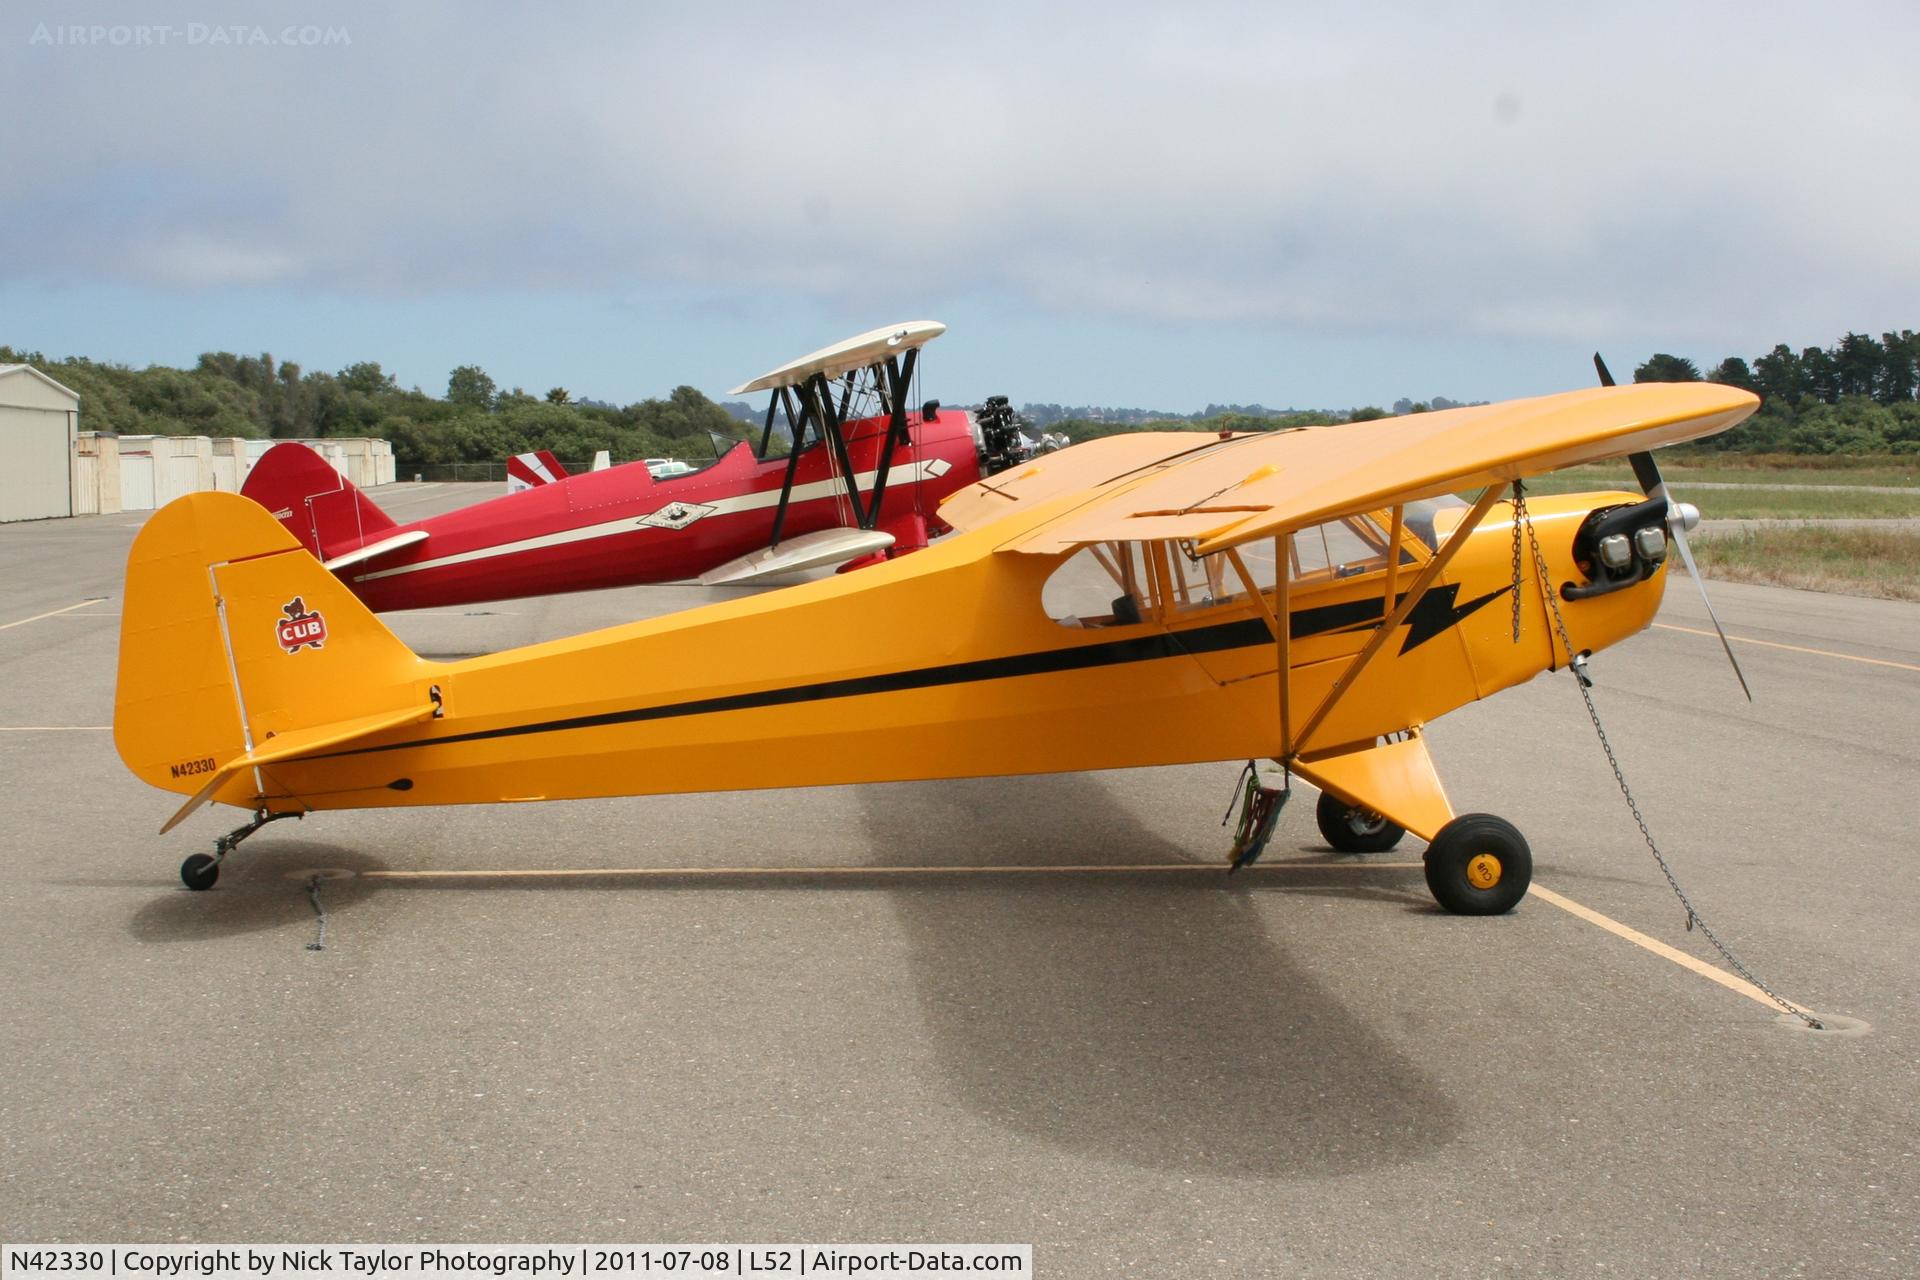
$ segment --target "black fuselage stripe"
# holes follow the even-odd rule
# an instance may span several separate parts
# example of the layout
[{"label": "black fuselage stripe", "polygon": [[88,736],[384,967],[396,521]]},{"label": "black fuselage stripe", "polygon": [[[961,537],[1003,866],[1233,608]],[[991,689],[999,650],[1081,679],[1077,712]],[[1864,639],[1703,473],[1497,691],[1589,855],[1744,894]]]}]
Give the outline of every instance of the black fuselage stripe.
[{"label": "black fuselage stripe", "polygon": [[[514,725],[329,752],[301,759],[322,760],[414,748],[637,723],[673,718],[788,705],[1102,667],[1243,648],[1273,642],[1265,621],[1253,618],[1171,633],[1163,632],[1107,642],[702,699]],[[1376,619],[1384,612],[1380,599],[1372,599],[1297,611],[1291,617],[1290,635],[1297,638],[1348,628],[1370,616]]]}]

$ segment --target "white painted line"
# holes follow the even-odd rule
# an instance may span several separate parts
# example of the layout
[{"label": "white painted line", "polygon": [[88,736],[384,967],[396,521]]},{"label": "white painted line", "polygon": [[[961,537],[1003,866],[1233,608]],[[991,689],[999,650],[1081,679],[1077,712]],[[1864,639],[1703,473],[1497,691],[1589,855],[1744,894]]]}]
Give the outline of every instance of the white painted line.
[{"label": "white painted line", "polygon": [[[652,868],[369,871],[356,873],[358,878],[392,880],[512,879],[559,879],[596,877],[748,879],[823,876],[906,878],[916,876],[1086,875],[1156,873],[1206,873],[1225,876],[1226,863],[1161,863],[1155,864],[963,866],[666,867]],[[1241,874],[1292,871],[1416,870],[1424,865],[1418,862],[1369,862],[1259,863],[1242,870]]]},{"label": "white painted line", "polygon": [[1758,987],[1734,974],[1670,946],[1543,886],[1536,879],[1529,888],[1529,896],[1536,897],[1659,956],[1778,1012],[1781,1006]]},{"label": "white painted line", "polygon": [[[1726,639],[1734,642],[1756,645],[1812,655],[1821,656],[1911,671],[1920,671],[1920,665],[1872,658],[1777,642],[1773,642],[1729,634]],[[1709,638],[1716,638],[1715,632],[1656,622],[1654,627]]]},{"label": "white painted line", "polygon": [[113,726],[72,725],[74,726],[0,726],[0,732],[81,732],[110,731]]},{"label": "white painted line", "polygon": [[98,597],[84,600],[62,608],[12,622],[0,624],[0,630],[9,629],[74,611],[99,602],[106,598]]}]

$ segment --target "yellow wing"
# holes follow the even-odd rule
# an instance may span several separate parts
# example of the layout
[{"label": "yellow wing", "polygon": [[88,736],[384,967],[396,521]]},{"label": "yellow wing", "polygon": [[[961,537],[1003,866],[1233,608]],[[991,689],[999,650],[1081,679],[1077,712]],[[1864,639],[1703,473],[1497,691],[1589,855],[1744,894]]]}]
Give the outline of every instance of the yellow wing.
[{"label": "yellow wing", "polygon": [[963,530],[1078,490],[1086,499],[1002,549],[1048,554],[1089,541],[1171,539],[1193,540],[1202,554],[1339,517],[1707,436],[1734,426],[1758,409],[1759,399],[1746,391],[1711,383],[1648,384],[1585,390],[1439,412],[1317,428],[1196,439],[1192,433],[1143,433],[1109,438],[1043,457],[1017,473],[993,477],[957,493],[941,508],[941,518]]}]

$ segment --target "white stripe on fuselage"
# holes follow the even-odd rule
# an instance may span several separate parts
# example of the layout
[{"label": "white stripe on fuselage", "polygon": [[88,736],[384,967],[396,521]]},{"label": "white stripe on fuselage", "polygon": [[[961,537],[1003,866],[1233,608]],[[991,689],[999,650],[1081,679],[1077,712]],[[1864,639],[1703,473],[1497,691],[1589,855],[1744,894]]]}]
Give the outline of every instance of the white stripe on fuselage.
[{"label": "white stripe on fuselage", "polygon": [[[366,582],[436,568],[650,529],[642,516],[592,524],[353,576],[353,582]],[[684,505],[709,507],[708,516],[720,516],[778,506],[781,491],[773,489],[702,502],[690,498],[679,500]],[[935,458],[898,468],[893,473],[895,480],[911,485],[937,476],[949,469],[945,460]],[[842,481],[836,477],[794,486],[790,501],[797,503],[844,493]],[[854,482],[864,491],[869,490],[878,473],[870,471],[858,474]],[[659,510],[676,505],[670,499]]]}]

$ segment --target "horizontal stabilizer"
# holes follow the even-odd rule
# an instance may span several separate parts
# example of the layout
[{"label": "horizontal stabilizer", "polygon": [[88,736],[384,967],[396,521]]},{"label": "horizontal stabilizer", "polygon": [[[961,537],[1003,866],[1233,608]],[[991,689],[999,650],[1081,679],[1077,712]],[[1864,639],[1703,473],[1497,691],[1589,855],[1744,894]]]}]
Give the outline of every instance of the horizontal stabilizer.
[{"label": "horizontal stabilizer", "polygon": [[437,704],[429,702],[423,705],[358,717],[348,720],[296,730],[281,734],[228,761],[160,829],[165,834],[206,803],[232,778],[249,769],[320,752],[391,729],[432,719],[438,709]]},{"label": "horizontal stabilizer", "polygon": [[392,537],[371,543],[352,551],[346,552],[325,561],[323,567],[335,572],[418,544],[426,540],[429,535],[425,529],[415,529]]},{"label": "horizontal stabilizer", "polygon": [[895,544],[894,535],[878,530],[838,528],[815,532],[784,540],[777,546],[750,553],[702,574],[700,582],[708,586],[740,583],[840,562],[887,550]]}]

